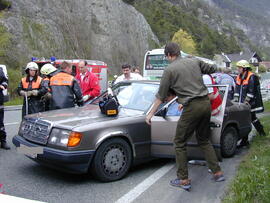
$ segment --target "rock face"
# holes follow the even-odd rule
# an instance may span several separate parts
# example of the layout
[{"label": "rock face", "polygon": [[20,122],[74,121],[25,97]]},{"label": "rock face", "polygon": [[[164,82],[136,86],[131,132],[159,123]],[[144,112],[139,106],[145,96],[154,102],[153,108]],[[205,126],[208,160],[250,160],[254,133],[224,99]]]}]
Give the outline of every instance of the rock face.
[{"label": "rock face", "polygon": [[119,73],[121,68],[121,64],[126,63],[142,66],[144,55],[146,51],[159,45],[159,41],[150,28],[144,17],[131,6],[119,0],[54,0],[11,0],[12,6],[5,18],[1,20],[12,37],[12,47],[8,52],[8,56],[12,55],[13,59],[21,65],[25,64],[33,56],[46,58],[53,56],[60,58],[80,58],[101,60],[108,64],[112,74]]},{"label": "rock face", "polygon": [[[235,29],[241,30],[248,38],[253,44],[258,51],[259,49],[264,50],[267,55],[270,56],[270,48],[269,50],[270,42],[270,38],[269,34],[270,30],[269,25],[270,27],[270,19],[269,21],[270,13],[269,8],[270,4],[270,0],[262,0],[258,1],[250,0],[236,0],[232,1],[216,0],[201,0],[210,6],[210,8],[222,17],[221,21],[225,24],[233,25]],[[217,25],[216,29],[220,29],[219,28],[224,25]]]}]

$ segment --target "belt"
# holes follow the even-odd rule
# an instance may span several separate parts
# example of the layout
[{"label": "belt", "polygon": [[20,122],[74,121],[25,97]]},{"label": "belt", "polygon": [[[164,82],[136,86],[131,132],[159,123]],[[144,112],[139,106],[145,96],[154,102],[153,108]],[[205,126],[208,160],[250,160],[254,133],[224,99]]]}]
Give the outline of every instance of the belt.
[{"label": "belt", "polygon": [[206,95],[204,96],[200,96],[188,99],[189,100],[182,105],[185,106],[189,104],[191,102],[198,100],[208,99],[208,96]]}]

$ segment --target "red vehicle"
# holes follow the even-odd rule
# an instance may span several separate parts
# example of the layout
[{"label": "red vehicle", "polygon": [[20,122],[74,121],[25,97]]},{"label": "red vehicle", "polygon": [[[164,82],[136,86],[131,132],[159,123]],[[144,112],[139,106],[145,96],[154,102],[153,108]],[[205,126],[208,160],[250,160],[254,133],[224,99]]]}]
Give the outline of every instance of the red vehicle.
[{"label": "red vehicle", "polygon": [[51,63],[57,67],[59,67],[63,61],[66,61],[72,64],[72,71],[74,76],[79,73],[79,70],[78,65],[79,61],[83,60],[87,61],[87,66],[90,72],[95,73],[99,79],[99,84],[101,89],[101,93],[107,90],[108,82],[108,68],[107,64],[101,61],[95,60],[75,59],[57,59],[53,57],[50,58],[52,59],[48,59],[42,58],[44,59],[40,59],[33,57],[32,56],[32,61],[37,63],[40,69],[44,64]]}]

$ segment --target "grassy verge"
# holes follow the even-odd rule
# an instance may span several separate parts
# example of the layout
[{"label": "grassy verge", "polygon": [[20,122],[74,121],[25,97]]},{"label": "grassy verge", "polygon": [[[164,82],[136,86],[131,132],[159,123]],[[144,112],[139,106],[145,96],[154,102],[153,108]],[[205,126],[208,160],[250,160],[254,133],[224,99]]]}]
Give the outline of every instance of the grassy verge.
[{"label": "grassy verge", "polygon": [[270,112],[270,101],[266,102],[264,104],[265,112]]},{"label": "grassy verge", "polygon": [[[227,194],[223,200],[224,203],[235,202],[233,203],[252,202],[270,202],[270,138],[269,134],[270,128],[270,116],[265,116],[264,118],[260,119],[268,136],[264,137],[256,136],[252,141],[248,154],[244,158],[239,167],[238,172],[235,178],[231,184],[227,193]],[[270,102],[265,102],[266,111],[270,112]]]},{"label": "grassy verge", "polygon": [[18,105],[22,105],[23,103],[23,97],[16,97],[11,99],[9,99],[11,100],[3,104],[6,106]]}]

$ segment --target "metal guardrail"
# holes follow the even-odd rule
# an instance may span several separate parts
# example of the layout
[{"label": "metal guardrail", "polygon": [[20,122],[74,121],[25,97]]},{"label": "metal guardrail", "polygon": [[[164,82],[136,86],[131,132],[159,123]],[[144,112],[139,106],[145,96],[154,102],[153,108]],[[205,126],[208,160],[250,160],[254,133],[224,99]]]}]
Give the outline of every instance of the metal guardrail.
[{"label": "metal guardrail", "polygon": [[4,106],[4,111],[15,111],[22,110],[22,105],[18,105],[14,106]]},{"label": "metal guardrail", "polygon": [[270,89],[266,89],[262,88],[261,91],[261,93],[263,101],[269,101],[270,99]]}]

